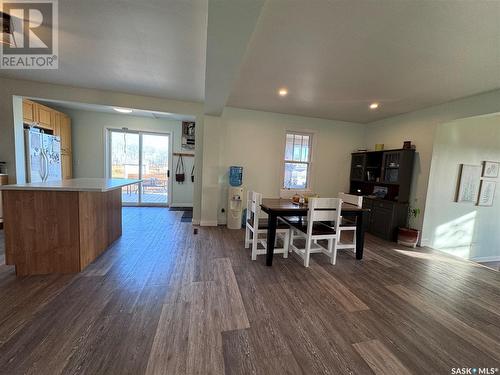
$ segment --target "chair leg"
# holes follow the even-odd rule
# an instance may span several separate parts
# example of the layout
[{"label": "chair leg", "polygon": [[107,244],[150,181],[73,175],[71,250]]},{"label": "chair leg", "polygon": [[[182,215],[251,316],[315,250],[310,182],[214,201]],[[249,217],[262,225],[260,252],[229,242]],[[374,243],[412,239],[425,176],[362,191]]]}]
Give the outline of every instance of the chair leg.
[{"label": "chair leg", "polygon": [[355,255],[356,252],[356,230],[354,230],[353,233],[353,248],[354,246],[353,251]]},{"label": "chair leg", "polygon": [[245,248],[249,248],[250,244],[250,231],[248,227],[249,226],[246,226],[245,235]]},{"label": "chair leg", "polygon": [[310,252],[311,246],[311,239],[309,238],[307,239],[306,240],[305,250],[304,259],[304,267],[309,267]]},{"label": "chair leg", "polygon": [[294,237],[294,230],[290,228],[289,235],[288,252],[293,252],[292,245],[293,245]]},{"label": "chair leg", "polygon": [[258,240],[258,232],[253,232],[252,247],[252,253],[251,258],[252,260],[256,260],[257,258]]},{"label": "chair leg", "polygon": [[283,256],[284,258],[288,258],[289,245],[290,237],[290,230],[288,230],[285,234],[284,238],[284,242],[283,246],[284,250]]},{"label": "chair leg", "polygon": [[335,239],[329,239],[328,242],[328,249],[330,253],[330,260],[332,265],[335,265],[336,263],[337,249],[337,238],[333,238]]}]

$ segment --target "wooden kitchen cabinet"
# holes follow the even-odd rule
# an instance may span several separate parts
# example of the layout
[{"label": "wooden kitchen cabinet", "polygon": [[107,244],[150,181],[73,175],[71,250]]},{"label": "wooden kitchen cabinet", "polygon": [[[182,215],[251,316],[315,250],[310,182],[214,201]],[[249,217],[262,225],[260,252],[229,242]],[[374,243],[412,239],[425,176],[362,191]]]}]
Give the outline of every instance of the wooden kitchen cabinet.
[{"label": "wooden kitchen cabinet", "polygon": [[61,154],[62,178],[65,179],[71,179],[72,177],[72,155],[70,154]]},{"label": "wooden kitchen cabinet", "polygon": [[66,115],[60,112],[60,120],[59,124],[60,128],[61,146],[61,152],[64,154],[72,154],[72,146],[71,123],[71,119]]},{"label": "wooden kitchen cabinet", "polygon": [[23,122],[30,125],[34,125],[41,128],[48,130],[53,130],[53,112],[58,112],[50,108],[27,99],[23,99]]},{"label": "wooden kitchen cabinet", "polygon": [[62,170],[63,179],[72,179],[72,144],[71,123],[71,119],[67,115],[63,113],[59,113],[59,124],[61,143]]},{"label": "wooden kitchen cabinet", "polygon": [[35,104],[35,107],[36,121],[39,126],[46,129],[53,130],[52,121],[52,113],[54,110],[39,104]]},{"label": "wooden kitchen cabinet", "polygon": [[35,103],[29,100],[25,99],[23,101],[23,117],[24,123],[30,124],[34,122],[35,122]]},{"label": "wooden kitchen cabinet", "polygon": [[52,116],[52,125],[53,135],[61,137],[60,125],[60,121],[61,113],[57,111],[53,111]]},{"label": "wooden kitchen cabinet", "polygon": [[[0,190],[0,229],[3,228],[3,214],[2,197],[2,193]],[[0,185],[7,185],[8,183],[8,175],[4,174],[0,174]]]}]

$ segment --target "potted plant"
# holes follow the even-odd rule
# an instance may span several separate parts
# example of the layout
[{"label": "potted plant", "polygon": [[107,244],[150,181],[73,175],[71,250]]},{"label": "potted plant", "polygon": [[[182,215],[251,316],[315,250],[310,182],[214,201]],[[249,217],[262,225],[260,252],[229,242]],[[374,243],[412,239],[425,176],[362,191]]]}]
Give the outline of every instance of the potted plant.
[{"label": "potted plant", "polygon": [[419,240],[420,236],[420,230],[414,229],[410,226],[412,221],[418,218],[421,212],[420,208],[410,205],[408,209],[408,215],[407,219],[408,227],[400,227],[398,230],[398,244],[415,248]]}]

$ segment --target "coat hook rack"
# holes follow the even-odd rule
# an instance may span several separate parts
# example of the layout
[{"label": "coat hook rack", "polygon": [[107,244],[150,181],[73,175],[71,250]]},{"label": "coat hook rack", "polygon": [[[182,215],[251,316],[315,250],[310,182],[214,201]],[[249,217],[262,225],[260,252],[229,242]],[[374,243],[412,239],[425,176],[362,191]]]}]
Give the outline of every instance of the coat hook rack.
[{"label": "coat hook rack", "polygon": [[186,153],[173,153],[174,156],[190,157],[194,157],[195,156],[194,154]]}]

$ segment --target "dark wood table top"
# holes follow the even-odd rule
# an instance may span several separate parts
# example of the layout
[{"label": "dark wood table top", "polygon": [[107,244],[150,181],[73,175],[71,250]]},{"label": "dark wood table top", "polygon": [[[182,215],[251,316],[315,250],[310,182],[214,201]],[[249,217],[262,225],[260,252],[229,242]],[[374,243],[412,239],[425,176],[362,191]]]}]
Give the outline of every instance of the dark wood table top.
[{"label": "dark wood table top", "polygon": [[[269,210],[273,211],[286,212],[292,212],[295,214],[303,213],[307,213],[308,209],[308,205],[302,205],[294,204],[290,199],[268,198],[263,198],[262,201],[261,206],[264,211],[268,211]],[[355,205],[343,202],[342,207],[342,212],[349,212],[366,211],[370,210],[365,208],[360,208]]]}]

